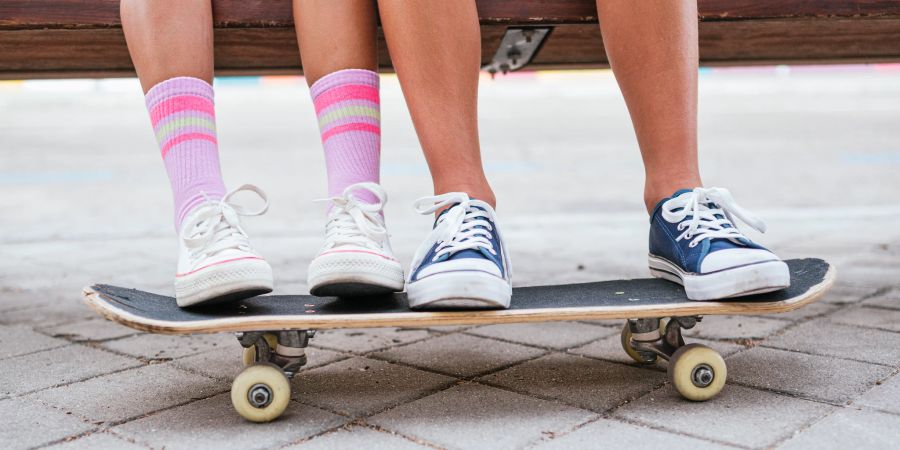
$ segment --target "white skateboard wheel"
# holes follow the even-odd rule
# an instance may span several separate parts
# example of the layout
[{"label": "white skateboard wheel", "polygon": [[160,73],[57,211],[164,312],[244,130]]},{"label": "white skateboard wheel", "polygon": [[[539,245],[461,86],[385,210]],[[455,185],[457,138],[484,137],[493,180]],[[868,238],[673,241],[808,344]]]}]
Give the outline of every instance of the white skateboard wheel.
[{"label": "white skateboard wheel", "polygon": [[715,350],[700,344],[688,344],[678,349],[670,359],[668,367],[668,376],[675,389],[686,399],[694,401],[705,401],[715,396],[721,391],[725,384],[727,376],[727,369],[724,360]]},{"label": "white skateboard wheel", "polygon": [[287,378],[281,370],[271,365],[258,364],[247,367],[234,380],[231,391],[231,399],[235,409],[241,417],[252,422],[268,422],[278,417],[283,413],[290,401],[290,384]]}]

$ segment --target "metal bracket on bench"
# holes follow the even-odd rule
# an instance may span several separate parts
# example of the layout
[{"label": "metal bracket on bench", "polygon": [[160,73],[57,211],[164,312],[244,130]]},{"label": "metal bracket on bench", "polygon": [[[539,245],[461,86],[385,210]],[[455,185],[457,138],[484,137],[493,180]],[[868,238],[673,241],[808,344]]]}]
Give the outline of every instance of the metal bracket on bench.
[{"label": "metal bracket on bench", "polygon": [[486,65],[481,69],[490,73],[493,78],[498,72],[505,74],[509,72],[518,70],[530,63],[548,37],[553,28],[547,27],[512,27],[507,29],[495,54],[490,64]]}]

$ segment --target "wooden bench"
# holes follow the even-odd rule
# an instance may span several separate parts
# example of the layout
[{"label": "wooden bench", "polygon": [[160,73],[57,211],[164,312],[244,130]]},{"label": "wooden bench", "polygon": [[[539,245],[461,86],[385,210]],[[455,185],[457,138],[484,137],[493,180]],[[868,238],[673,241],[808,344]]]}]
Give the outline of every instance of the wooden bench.
[{"label": "wooden bench", "polygon": [[[754,64],[876,62],[900,60],[900,0],[699,0],[701,61],[706,65],[741,65]],[[1,0],[0,5],[0,79],[129,76],[134,74],[122,33],[117,0]],[[605,66],[606,62],[593,0],[477,0],[482,27],[484,63],[489,64],[510,27],[544,27],[552,30],[529,64],[529,68],[575,68]],[[219,74],[299,74],[299,59],[292,21],[290,0],[214,0],[216,66]],[[390,69],[390,58],[382,42],[380,60],[382,68]]]}]

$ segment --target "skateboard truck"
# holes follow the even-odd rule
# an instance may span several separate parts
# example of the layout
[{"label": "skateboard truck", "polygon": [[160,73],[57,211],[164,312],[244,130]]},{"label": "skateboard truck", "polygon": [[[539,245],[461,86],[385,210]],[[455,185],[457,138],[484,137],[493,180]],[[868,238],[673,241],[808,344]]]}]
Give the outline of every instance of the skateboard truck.
[{"label": "skateboard truck", "polygon": [[243,348],[243,363],[245,368],[235,379],[232,385],[231,396],[233,405],[238,413],[247,420],[255,422],[267,422],[281,415],[287,406],[291,397],[289,380],[308,362],[305,351],[309,341],[315,334],[315,330],[282,330],[280,331],[259,331],[236,333],[236,337]]},{"label": "skateboard truck", "polygon": [[621,342],[624,350],[633,360],[641,364],[653,364],[660,358],[668,361],[667,369],[669,380],[680,394],[689,400],[700,401],[708,400],[718,394],[724,386],[727,376],[727,369],[723,358],[714,350],[702,344],[685,344],[682,334],[682,329],[690,329],[703,319],[700,315],[685,317],[629,319],[624,326],[621,335]]},{"label": "skateboard truck", "polygon": [[512,27],[507,29],[496,52],[490,63],[481,68],[491,74],[492,78],[499,72],[505,75],[509,72],[518,70],[530,63],[548,37],[553,28],[547,27]]}]

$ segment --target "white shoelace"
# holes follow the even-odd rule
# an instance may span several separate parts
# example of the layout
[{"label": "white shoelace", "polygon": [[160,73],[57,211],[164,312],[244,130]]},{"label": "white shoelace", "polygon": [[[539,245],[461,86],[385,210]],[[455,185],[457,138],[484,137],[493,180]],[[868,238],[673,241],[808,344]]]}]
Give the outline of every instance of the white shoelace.
[{"label": "white shoelace", "polygon": [[489,220],[489,214],[484,210],[472,207],[472,202],[467,194],[455,192],[429,197],[422,197],[413,204],[419,214],[431,214],[447,206],[457,204],[441,216],[435,228],[438,246],[432,261],[436,261],[445,254],[451,255],[464,250],[474,250],[483,248],[493,255],[498,255],[491,242],[493,227]]},{"label": "white shoelace", "polygon": [[[248,237],[240,224],[239,216],[258,216],[264,214],[269,206],[267,197],[261,189],[253,185],[245,184],[229,192],[220,201],[209,206],[204,206],[202,210],[188,222],[183,225],[181,236],[188,250],[192,262],[196,262],[226,250],[234,249],[248,252],[252,252]],[[243,191],[248,191],[257,194],[264,202],[262,208],[256,211],[248,211],[243,207],[230,201],[235,194]]]},{"label": "white shoelace", "polygon": [[[678,223],[678,231],[685,231],[675,238],[677,242],[683,239],[691,239],[689,246],[694,247],[706,238],[725,238],[737,243],[740,238],[747,239],[736,226],[733,219],[737,218],[759,232],[765,232],[766,226],[763,221],[737,204],[728,190],[723,188],[696,188],[691,192],[687,192],[663,203],[661,211],[664,219],[671,223]],[[716,204],[714,208],[707,207],[708,203]],[[687,216],[691,216],[690,221],[683,221]]]},{"label": "white shoelace", "polygon": [[[332,206],[326,227],[326,238],[324,249],[329,249],[343,245],[355,245],[380,250],[384,241],[388,236],[381,212],[387,200],[387,195],[381,186],[375,183],[365,182],[349,186],[343,191],[342,196],[316,200],[316,202],[331,202]],[[370,192],[378,199],[377,203],[367,203],[359,200],[352,192],[362,190]]]}]

